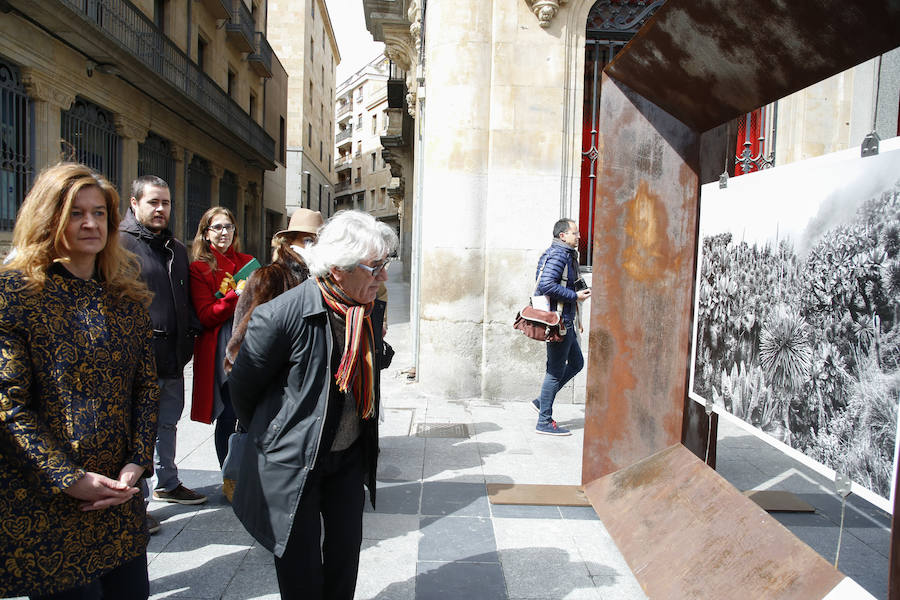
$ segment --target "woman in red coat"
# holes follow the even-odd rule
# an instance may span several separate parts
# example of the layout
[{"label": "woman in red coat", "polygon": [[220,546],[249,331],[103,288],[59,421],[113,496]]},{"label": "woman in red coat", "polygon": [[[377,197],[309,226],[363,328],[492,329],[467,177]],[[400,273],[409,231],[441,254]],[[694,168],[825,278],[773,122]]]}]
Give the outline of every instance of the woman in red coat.
[{"label": "woman in red coat", "polygon": [[223,365],[226,345],[231,336],[233,317],[239,294],[233,275],[255,258],[240,252],[235,219],[231,211],[223,207],[213,207],[206,211],[199,223],[192,247],[193,262],[190,266],[192,304],[204,329],[195,342],[191,419],[208,424],[215,420],[215,445],[220,467],[227,455],[228,439],[235,429],[236,419],[227,390]]}]

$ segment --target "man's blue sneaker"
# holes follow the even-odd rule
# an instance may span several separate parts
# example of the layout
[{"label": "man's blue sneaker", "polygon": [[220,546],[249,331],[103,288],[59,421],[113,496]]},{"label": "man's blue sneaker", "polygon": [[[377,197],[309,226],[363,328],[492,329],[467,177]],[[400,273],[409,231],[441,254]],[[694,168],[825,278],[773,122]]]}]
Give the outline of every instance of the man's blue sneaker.
[{"label": "man's blue sneaker", "polygon": [[538,399],[534,399],[531,404],[535,411],[539,414],[540,412],[540,403]]},{"label": "man's blue sneaker", "polygon": [[546,423],[539,423],[536,427],[536,433],[548,435],[563,436],[571,435],[571,433],[568,429],[557,426],[557,422],[552,420]]}]

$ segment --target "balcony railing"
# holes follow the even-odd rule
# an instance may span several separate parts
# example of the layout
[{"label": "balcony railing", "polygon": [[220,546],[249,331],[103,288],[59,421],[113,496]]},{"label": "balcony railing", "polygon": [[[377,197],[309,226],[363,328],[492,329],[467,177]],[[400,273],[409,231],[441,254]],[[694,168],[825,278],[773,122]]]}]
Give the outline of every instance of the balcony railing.
[{"label": "balcony railing", "polygon": [[243,140],[270,162],[274,161],[274,140],[214,81],[207,75],[172,42],[156,28],[155,24],[131,3],[126,0],[59,0],[59,2],[107,34],[143,64],[195,103],[232,133]]},{"label": "balcony railing", "polygon": [[352,110],[352,103],[347,102],[339,106],[336,115],[339,118],[344,115],[350,113]]},{"label": "balcony railing", "polygon": [[262,32],[255,32],[255,52],[247,56],[248,64],[253,71],[261,77],[269,78],[272,77],[272,63],[273,51],[265,36]]},{"label": "balcony railing", "polygon": [[255,23],[249,10],[242,0],[232,0],[233,4],[230,22],[226,26],[226,36],[241,52],[252,52],[254,49],[254,43]]},{"label": "balcony railing", "polygon": [[347,191],[351,190],[351,182],[348,180],[342,181],[337,183],[334,187],[335,194],[340,194]]},{"label": "balcony railing", "polygon": [[353,161],[350,155],[340,157],[335,160],[335,171],[337,172],[342,171],[351,167]]},{"label": "balcony railing", "polygon": [[352,135],[352,126],[338,132],[335,137],[335,143],[338,144],[343,141],[349,139]]}]

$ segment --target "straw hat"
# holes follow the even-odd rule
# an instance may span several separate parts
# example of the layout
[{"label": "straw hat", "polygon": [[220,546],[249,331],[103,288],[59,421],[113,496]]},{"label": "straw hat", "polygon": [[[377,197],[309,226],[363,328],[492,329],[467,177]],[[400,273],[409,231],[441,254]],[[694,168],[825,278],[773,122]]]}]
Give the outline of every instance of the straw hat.
[{"label": "straw hat", "polygon": [[325,223],[322,214],[318,211],[314,211],[304,208],[298,208],[293,214],[286,229],[276,232],[273,236],[273,238],[281,234],[293,232],[316,234],[321,226]]}]

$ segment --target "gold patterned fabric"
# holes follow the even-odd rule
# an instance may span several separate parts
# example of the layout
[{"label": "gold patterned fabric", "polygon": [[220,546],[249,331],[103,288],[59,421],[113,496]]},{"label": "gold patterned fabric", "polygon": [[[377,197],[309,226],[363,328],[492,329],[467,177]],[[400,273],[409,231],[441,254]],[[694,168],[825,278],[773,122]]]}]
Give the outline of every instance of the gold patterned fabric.
[{"label": "gold patterned fabric", "polygon": [[88,470],[116,479],[122,467],[129,462],[145,467],[147,475],[151,474],[159,396],[152,349],[150,318],[145,308],[127,299],[115,304],[100,281],[75,279],[62,266],[53,266],[42,291],[34,293],[21,292],[22,278],[17,272],[0,272],[0,597],[52,593],[84,584],[142,554],[147,544],[143,499],[139,493],[124,504],[97,511],[81,512],[77,500],[62,492]]}]

